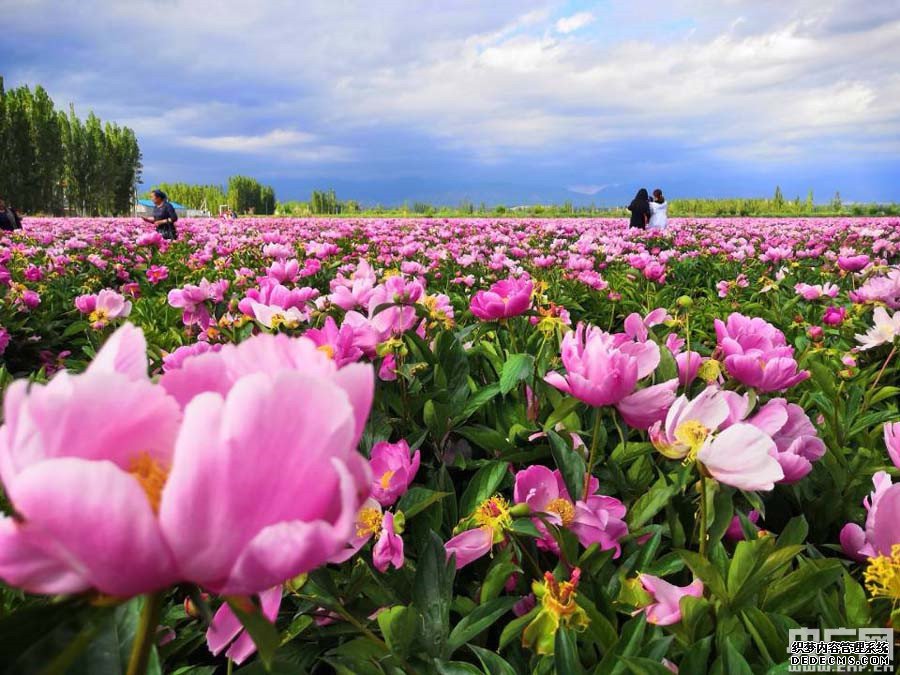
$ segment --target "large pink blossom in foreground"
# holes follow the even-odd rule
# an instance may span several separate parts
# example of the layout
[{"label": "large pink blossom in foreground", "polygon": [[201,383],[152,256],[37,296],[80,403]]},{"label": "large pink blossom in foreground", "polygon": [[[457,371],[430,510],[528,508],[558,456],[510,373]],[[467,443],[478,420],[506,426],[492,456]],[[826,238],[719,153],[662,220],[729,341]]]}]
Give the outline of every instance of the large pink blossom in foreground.
[{"label": "large pink blossom in foreground", "polygon": [[175,396],[148,381],[144,336],[127,324],[110,338],[83,376],[59,375],[44,387],[15,383],[6,396],[5,425],[0,432],[0,474],[18,516],[0,521],[0,579],[37,593],[71,593],[93,588],[120,598],[164,587],[175,581],[191,581],[220,594],[255,594],[323,564],[351,538],[357,509],[369,490],[370,473],[356,446],[371,403],[372,367],[355,364],[340,370],[308,340],[257,336],[234,348],[188,357],[180,368],[163,375]]},{"label": "large pink blossom in foreground", "polygon": [[60,373],[44,386],[16,380],[7,390],[4,401],[4,424],[0,431],[0,477],[17,516],[0,519],[0,576],[6,583],[36,593],[74,593],[95,589],[113,596],[126,597],[164,587],[177,579],[175,562],[157,517],[167,469],[170,465],[181,415],[176,401],[148,380],[145,338],[139,330],[126,324],[107,341],[85,374]]},{"label": "large pink blossom in foreground", "polygon": [[160,509],[160,522],[177,561],[179,576],[222,594],[254,594],[323,564],[350,537],[361,496],[368,492],[368,472],[364,459],[356,452],[356,413],[345,389],[312,368],[253,373],[240,377],[224,395],[217,392],[202,393],[188,402]]},{"label": "large pink blossom in foreground", "polygon": [[534,283],[528,278],[510,278],[493,283],[489,290],[482,290],[475,293],[470,301],[470,309],[475,316],[484,321],[488,321],[509,318],[522,314],[530,308]]}]

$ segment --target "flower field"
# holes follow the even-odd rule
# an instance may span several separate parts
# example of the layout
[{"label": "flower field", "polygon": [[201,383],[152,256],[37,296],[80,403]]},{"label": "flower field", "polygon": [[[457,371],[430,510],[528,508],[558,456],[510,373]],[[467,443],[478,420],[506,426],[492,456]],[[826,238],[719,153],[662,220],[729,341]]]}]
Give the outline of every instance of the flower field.
[{"label": "flower field", "polygon": [[675,220],[663,234],[627,229],[622,220],[262,219],[179,221],[179,240],[167,242],[137,219],[32,219],[0,241],[0,382],[2,386],[0,564],[0,667],[16,673],[491,673],[787,673],[789,628],[888,627],[900,619],[900,379],[896,354],[900,330],[900,220],[883,218]]}]

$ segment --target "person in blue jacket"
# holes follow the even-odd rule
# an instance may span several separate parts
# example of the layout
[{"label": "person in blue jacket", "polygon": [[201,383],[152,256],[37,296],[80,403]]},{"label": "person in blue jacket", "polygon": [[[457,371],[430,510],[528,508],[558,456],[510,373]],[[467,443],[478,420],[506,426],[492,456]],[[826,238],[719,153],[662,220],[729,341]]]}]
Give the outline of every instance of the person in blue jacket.
[{"label": "person in blue jacket", "polygon": [[165,192],[156,189],[151,192],[151,198],[154,204],[153,217],[142,217],[144,221],[155,225],[158,232],[166,239],[172,240],[176,239],[177,235],[175,224],[178,220],[178,216],[175,209],[169,201]]}]

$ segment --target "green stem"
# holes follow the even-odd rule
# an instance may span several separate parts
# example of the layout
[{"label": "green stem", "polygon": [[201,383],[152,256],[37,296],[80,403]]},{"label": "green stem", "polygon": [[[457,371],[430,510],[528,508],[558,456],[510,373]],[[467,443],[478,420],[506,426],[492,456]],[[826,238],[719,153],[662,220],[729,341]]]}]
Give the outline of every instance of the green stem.
[{"label": "green stem", "polygon": [[700,489],[701,493],[700,508],[700,530],[699,553],[705,560],[707,556],[708,532],[708,517],[707,513],[708,507],[707,486],[705,477],[701,472],[700,481]]},{"label": "green stem", "polygon": [[600,433],[599,433],[602,421],[602,409],[598,407],[595,411],[595,419],[591,446],[588,463],[586,470],[584,479],[583,498],[585,501],[589,496],[590,479],[596,459],[598,444]]},{"label": "green stem", "polygon": [[868,408],[872,395],[874,394],[878,384],[891,360],[896,353],[897,349],[895,344],[885,360],[874,381],[869,389],[859,413],[861,415]]},{"label": "green stem", "polygon": [[164,594],[161,592],[144,596],[144,604],[139,619],[139,623],[135,638],[132,646],[132,650],[127,670],[127,675],[146,675],[151,650],[154,644],[162,608]]},{"label": "green stem", "polygon": [[226,675],[232,675],[233,671],[233,660],[230,658],[228,658],[227,666]]},{"label": "green stem", "polygon": [[619,422],[617,417],[614,413],[612,417],[620,439],[622,446],[622,455],[623,457],[627,456],[627,439],[622,427]]}]

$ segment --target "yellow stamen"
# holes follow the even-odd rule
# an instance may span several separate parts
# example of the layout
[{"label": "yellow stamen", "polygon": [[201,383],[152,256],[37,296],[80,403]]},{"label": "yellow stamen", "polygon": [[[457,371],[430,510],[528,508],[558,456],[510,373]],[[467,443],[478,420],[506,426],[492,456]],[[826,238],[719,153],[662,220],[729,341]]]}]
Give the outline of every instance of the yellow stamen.
[{"label": "yellow stamen", "polygon": [[379,534],[381,531],[383,516],[378,509],[370,507],[363,507],[359,512],[357,519],[357,537],[365,537],[370,535],[374,536]]},{"label": "yellow stamen", "polygon": [[334,359],[335,351],[332,345],[328,344],[322,344],[317,349],[325,354],[328,358],[332,360]]},{"label": "yellow stamen", "polygon": [[563,527],[567,527],[573,522],[575,515],[575,510],[573,504],[569,501],[563,498],[557,498],[548,503],[546,507],[546,511],[556,513],[560,518]]},{"label": "yellow stamen", "polygon": [[890,556],[886,555],[870,558],[868,567],[865,572],[865,581],[867,589],[873,598],[885,598],[896,602],[900,601],[900,544],[894,544]]},{"label": "yellow stamen", "polygon": [[677,441],[689,448],[688,456],[693,457],[703,445],[709,435],[710,430],[698,421],[694,420],[687,420],[679,425],[675,430],[674,435]]},{"label": "yellow stamen", "polygon": [[144,491],[154,513],[158,513],[162,492],[168,476],[168,471],[147,452],[140,452],[130,463],[129,472],[137,481]]},{"label": "yellow stamen", "polygon": [[382,475],[379,482],[382,489],[389,489],[391,479],[395,472],[391,470],[388,470]]},{"label": "yellow stamen", "polygon": [[484,527],[490,527],[496,533],[499,531],[507,529],[512,525],[512,519],[508,501],[499,495],[495,495],[481,503],[476,509],[473,518],[478,525]]}]

